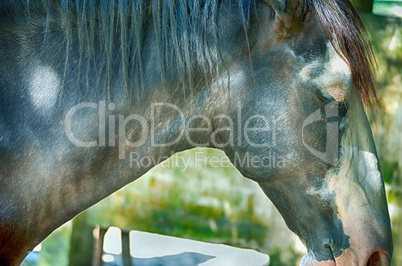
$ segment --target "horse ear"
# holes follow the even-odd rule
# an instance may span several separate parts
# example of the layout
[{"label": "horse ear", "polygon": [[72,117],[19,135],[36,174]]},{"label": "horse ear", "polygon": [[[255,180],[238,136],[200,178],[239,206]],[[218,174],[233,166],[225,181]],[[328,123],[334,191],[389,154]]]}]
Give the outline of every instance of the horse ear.
[{"label": "horse ear", "polygon": [[278,14],[285,12],[287,5],[287,0],[262,0],[272,6]]}]

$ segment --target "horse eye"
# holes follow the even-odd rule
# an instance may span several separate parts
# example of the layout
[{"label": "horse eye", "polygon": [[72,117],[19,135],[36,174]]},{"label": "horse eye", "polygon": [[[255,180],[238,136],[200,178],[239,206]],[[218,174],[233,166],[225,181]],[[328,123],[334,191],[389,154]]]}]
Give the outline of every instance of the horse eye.
[{"label": "horse eye", "polygon": [[343,101],[339,103],[338,108],[339,116],[342,117],[346,116],[347,113],[349,108],[347,103],[344,101]]}]

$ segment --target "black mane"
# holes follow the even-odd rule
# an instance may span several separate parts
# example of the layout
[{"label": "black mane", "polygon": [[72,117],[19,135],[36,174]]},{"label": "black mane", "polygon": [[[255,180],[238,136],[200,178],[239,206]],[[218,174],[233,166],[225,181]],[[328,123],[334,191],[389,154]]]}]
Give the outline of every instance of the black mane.
[{"label": "black mane", "polygon": [[[203,73],[206,80],[212,80],[219,73],[220,47],[218,28],[218,21],[221,5],[226,4],[237,7],[232,10],[238,18],[244,31],[245,43],[249,41],[247,35],[249,29],[251,14],[263,0],[121,0],[117,1],[101,0],[10,0],[0,2],[0,16],[15,16],[28,20],[27,24],[33,25],[42,31],[45,42],[51,29],[58,28],[64,32],[65,56],[65,70],[69,67],[70,54],[78,51],[72,51],[71,39],[78,39],[79,68],[78,83],[88,83],[88,74],[96,65],[97,76],[107,76],[108,95],[110,96],[116,58],[118,58],[120,70],[123,74],[127,94],[130,95],[132,86],[142,87],[144,69],[143,54],[145,49],[149,49],[144,42],[145,32],[151,30],[156,38],[153,49],[156,49],[161,84],[165,84],[168,70],[174,67],[180,75],[180,79],[184,86],[193,87],[195,73]],[[371,107],[373,103],[378,103],[373,82],[373,66],[375,62],[372,50],[364,27],[357,12],[349,0],[298,0],[306,12],[315,12],[333,45],[350,67],[354,82],[365,103]]]}]

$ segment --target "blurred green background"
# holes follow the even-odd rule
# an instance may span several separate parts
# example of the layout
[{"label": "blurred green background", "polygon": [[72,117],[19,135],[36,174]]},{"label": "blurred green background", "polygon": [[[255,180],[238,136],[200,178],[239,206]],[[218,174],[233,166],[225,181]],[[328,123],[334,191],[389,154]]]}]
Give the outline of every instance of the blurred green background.
[{"label": "blurred green background", "polygon": [[[242,177],[238,171],[232,167],[214,168],[208,163],[204,169],[195,167],[194,163],[185,170],[183,165],[173,168],[157,167],[140,179],[125,187],[83,213],[74,220],[57,230],[42,243],[37,265],[79,265],[79,258],[68,255],[87,249],[92,252],[92,229],[99,224],[103,227],[116,226],[126,230],[139,230],[217,243],[225,243],[233,246],[251,248],[270,255],[271,265],[296,265],[305,251],[298,240],[287,228],[279,214],[255,183]],[[383,107],[371,122],[386,185],[393,230],[394,244],[393,265],[402,265],[402,106],[402,1],[374,1],[374,14],[361,12],[362,17],[370,35],[378,63],[377,85],[379,98]],[[220,151],[203,149],[207,156],[225,156]],[[201,149],[197,149],[178,155],[192,157]]]}]

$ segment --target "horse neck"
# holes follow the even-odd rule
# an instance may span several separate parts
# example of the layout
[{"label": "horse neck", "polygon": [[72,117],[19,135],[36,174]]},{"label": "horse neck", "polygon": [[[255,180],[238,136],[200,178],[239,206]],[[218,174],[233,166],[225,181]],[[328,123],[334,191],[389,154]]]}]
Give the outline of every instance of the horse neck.
[{"label": "horse neck", "polygon": [[[117,56],[108,63],[101,48],[95,47],[96,56],[86,62],[78,32],[71,31],[68,40],[59,25],[50,23],[47,32],[43,32],[43,18],[36,17],[34,23],[29,18],[18,21],[10,18],[9,31],[3,35],[10,40],[18,40],[24,45],[20,47],[9,45],[0,48],[0,54],[7,54],[6,60],[14,71],[7,74],[14,80],[21,80],[13,88],[7,87],[8,94],[3,95],[12,110],[13,128],[10,132],[10,141],[1,148],[0,168],[0,262],[18,262],[35,246],[55,229],[79,213],[128,183],[141,176],[158,163],[175,153],[196,146],[185,139],[167,147],[155,147],[150,139],[164,144],[181,135],[182,122],[195,114],[211,117],[217,113],[224,113],[227,89],[218,82],[212,82],[211,76],[226,76],[223,72],[216,71],[205,77],[204,70],[192,71],[193,76],[202,78],[190,80],[181,78],[180,71],[183,66],[176,60],[164,77],[160,74],[162,70],[154,49],[157,38],[152,27],[144,35],[144,47],[150,47],[141,58],[143,63],[141,71],[139,63],[130,71],[139,77],[143,70],[143,80],[128,93],[125,72],[114,66],[122,66],[123,56]],[[149,130],[147,140],[139,147],[129,147],[116,133],[114,146],[110,144],[111,135],[107,128],[101,134],[99,127],[103,118],[107,126],[112,123],[111,116],[115,119],[116,131],[120,130],[119,123],[132,115],[143,116]],[[83,113],[73,116],[73,130],[75,137],[97,142],[96,147],[81,147],[73,144],[66,134],[66,116],[71,109],[83,102],[90,103],[96,108],[82,109]],[[134,143],[137,135],[144,133],[137,120],[136,128],[127,126],[125,136]],[[132,151],[141,158],[148,158],[153,161],[148,165],[129,165]],[[167,112],[161,109],[153,114],[151,104],[168,103]],[[207,134],[199,134],[191,139],[196,143],[207,143]],[[44,87],[53,101],[42,98]],[[120,47],[116,46],[114,52],[115,56],[119,54]],[[156,127],[151,130],[151,121]],[[109,108],[112,102],[116,108]],[[23,56],[17,59],[21,51]],[[217,65],[210,67],[217,69]]]}]

